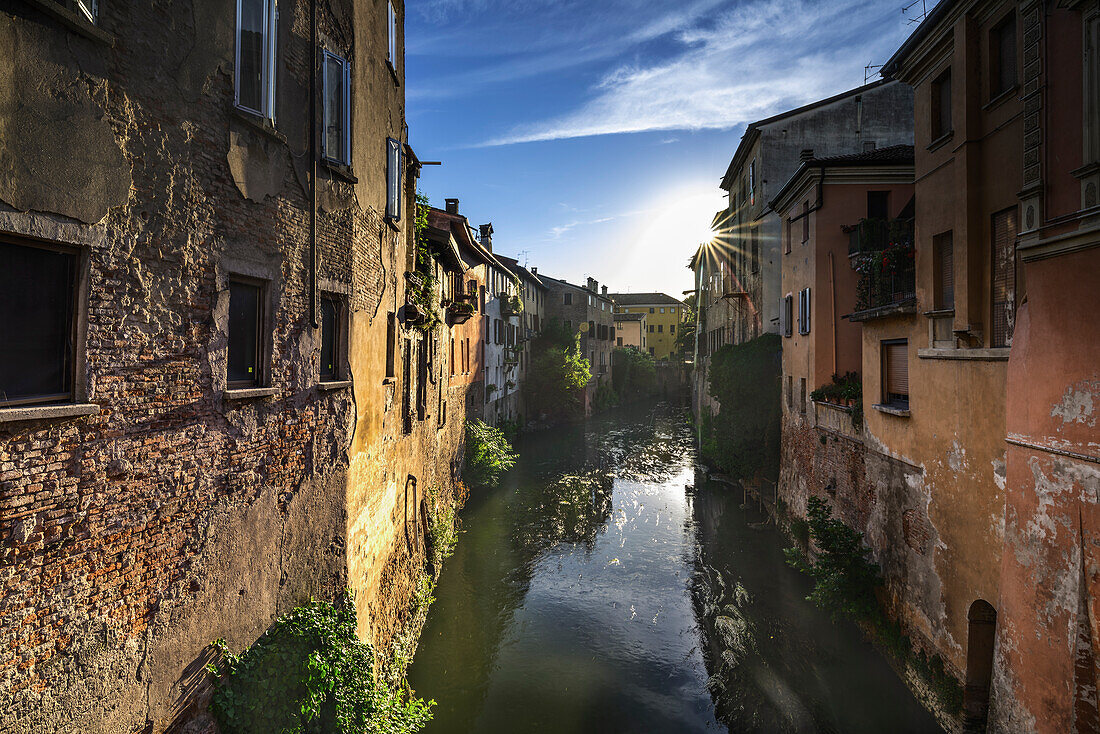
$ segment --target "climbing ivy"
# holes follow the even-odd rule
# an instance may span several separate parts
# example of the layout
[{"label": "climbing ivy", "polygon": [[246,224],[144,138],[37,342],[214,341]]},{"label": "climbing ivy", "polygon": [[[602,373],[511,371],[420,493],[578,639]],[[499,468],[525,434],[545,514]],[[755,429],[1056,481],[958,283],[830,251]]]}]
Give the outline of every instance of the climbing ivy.
[{"label": "climbing ivy", "polygon": [[220,667],[210,663],[206,669],[217,681],[210,707],[223,734],[398,734],[418,731],[430,721],[433,702],[413,697],[404,684],[393,686],[375,675],[373,648],[357,638],[355,610],[349,592],[337,606],[315,599],[279,618],[254,644],[238,656],[231,652],[223,639],[212,644],[221,651],[224,661]]},{"label": "climbing ivy", "polygon": [[428,226],[428,212],[430,208],[430,201],[424,193],[418,192],[416,196],[416,215],[414,224],[416,253],[415,272],[407,280],[408,297],[425,315],[424,321],[414,326],[428,333],[441,323],[436,302],[436,291],[438,284],[430,249],[430,244],[425,233]]}]

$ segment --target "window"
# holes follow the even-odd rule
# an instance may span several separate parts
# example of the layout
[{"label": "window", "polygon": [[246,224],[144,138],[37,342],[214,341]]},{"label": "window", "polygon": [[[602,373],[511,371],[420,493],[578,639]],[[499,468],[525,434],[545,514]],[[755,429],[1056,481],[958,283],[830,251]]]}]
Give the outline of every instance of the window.
[{"label": "window", "polygon": [[754,205],[755,203],[756,182],[755,159],[750,162],[748,175],[749,201],[750,205]]},{"label": "window", "polygon": [[655,309],[651,307],[650,309],[649,307],[649,312],[650,314],[654,314],[655,313]]},{"label": "window", "polygon": [[793,377],[789,375],[786,378],[787,407],[789,411],[793,410],[794,404],[793,381]]},{"label": "window", "polygon": [[450,341],[450,346],[449,373],[450,377],[454,377],[456,373],[455,350],[455,339],[452,337]]},{"label": "window", "polygon": [[325,158],[344,165],[350,165],[350,66],[346,60],[325,50],[323,57],[323,125],[322,152]]},{"label": "window", "polygon": [[889,205],[889,191],[867,191],[867,218],[872,219],[880,219],[884,220],[889,218]]},{"label": "window", "polygon": [[791,254],[792,240],[793,223],[789,218],[785,222],[785,235],[784,239],[785,241],[784,254]]},{"label": "window", "polygon": [[807,410],[807,381],[804,377],[800,379],[800,402],[799,406],[801,415],[805,415]]},{"label": "window", "polygon": [[953,241],[951,231],[934,236],[933,241],[933,249],[935,261],[935,305],[937,310],[954,309],[954,299],[953,282],[954,278],[953,255]]},{"label": "window", "polygon": [[784,296],[780,311],[781,331],[784,337],[792,337],[793,305],[793,296],[790,294]]},{"label": "window", "polygon": [[622,347],[623,346],[623,342],[622,337],[618,337],[617,340],[617,345],[618,347]]},{"label": "window", "polygon": [[572,305],[572,293],[563,293],[563,301],[564,305]]},{"label": "window", "polygon": [[655,329],[654,325],[649,325],[648,328],[648,333],[655,333]]},{"label": "window", "polygon": [[275,116],[276,49],[277,27],[277,0],[237,0],[236,76],[235,103],[240,108],[261,116],[274,122]]},{"label": "window", "polygon": [[263,320],[263,285],[259,281],[242,279],[229,281],[230,296],[228,334],[227,381],[229,389],[255,387],[262,384],[262,359],[261,336]]},{"label": "window", "polygon": [[0,352],[0,406],[73,400],[75,299],[79,256],[67,250],[0,243],[0,308],[0,342],[5,346]]},{"label": "window", "polygon": [[750,232],[750,250],[751,270],[754,274],[760,272],[759,241],[759,227],[753,227]]},{"label": "window", "polygon": [[321,310],[321,335],[320,378],[322,382],[339,380],[343,370],[343,362],[342,337],[346,320],[343,302],[331,296],[322,296],[320,300]]},{"label": "window", "polygon": [[669,333],[672,334],[676,333],[675,332],[675,325],[670,325]]},{"label": "window", "polygon": [[802,237],[801,241],[803,244],[807,242],[809,238],[809,202],[803,202],[802,209]]},{"label": "window", "polygon": [[1017,211],[1014,207],[993,215],[992,228],[992,340],[991,347],[1011,347],[1015,316],[1016,257]]},{"label": "window", "polygon": [[883,402],[887,405],[907,409],[909,405],[908,380],[908,347],[907,340],[882,341],[881,350],[883,365]]},{"label": "window", "polygon": [[810,288],[804,288],[799,293],[798,329],[800,334],[806,334],[810,333],[811,301],[810,296]]},{"label": "window", "polygon": [[386,377],[392,379],[396,377],[396,347],[397,327],[396,314],[390,311],[387,315],[386,369]]},{"label": "window", "polygon": [[400,142],[391,138],[387,138],[387,184],[386,217],[394,221],[401,221],[401,191],[403,154]]},{"label": "window", "polygon": [[947,68],[931,85],[931,140],[935,141],[952,132],[951,83],[951,72]]},{"label": "window", "polygon": [[990,71],[989,75],[991,88],[990,93],[991,98],[996,97],[1009,91],[1016,86],[1016,53],[1016,19],[1014,11],[991,31],[989,49]]},{"label": "window", "polygon": [[675,314],[676,312],[676,307],[670,307],[669,311],[671,314]]},{"label": "window", "polygon": [[396,72],[398,67],[397,58],[397,14],[392,0],[387,1],[388,12],[388,16],[387,20],[388,32],[387,61],[392,69]]},{"label": "window", "polygon": [[90,22],[94,24],[97,20],[98,10],[98,0],[53,0],[59,5],[83,16]]},{"label": "window", "polygon": [[665,313],[665,309],[664,308],[660,308],[659,310],[661,314],[663,314]]},{"label": "window", "polygon": [[657,327],[657,332],[659,333],[663,333],[663,326],[662,324],[658,324]]},{"label": "window", "polygon": [[655,352],[653,347],[649,347],[648,350],[648,351],[651,356],[654,355]]}]

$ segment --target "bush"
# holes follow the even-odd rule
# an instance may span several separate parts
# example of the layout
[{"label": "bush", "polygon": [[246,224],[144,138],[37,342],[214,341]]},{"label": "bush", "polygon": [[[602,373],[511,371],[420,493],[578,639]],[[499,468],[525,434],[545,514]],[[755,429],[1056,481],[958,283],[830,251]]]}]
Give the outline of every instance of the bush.
[{"label": "bush", "polygon": [[498,483],[501,474],[514,466],[517,455],[512,451],[512,447],[502,431],[479,420],[467,421],[466,428],[465,465],[467,477],[471,483],[481,486],[494,486]]},{"label": "bush", "polygon": [[780,385],[780,336],[768,334],[745,343],[720,347],[712,356],[708,388],[710,395],[718,400],[720,407],[717,415],[704,417],[701,453],[711,463],[738,478],[752,477],[760,471],[770,478],[778,478],[781,398]]},{"label": "bush", "polygon": [[538,414],[544,414],[555,417],[568,417],[584,410],[579,391],[587,385],[591,378],[591,365],[580,353],[579,336],[572,337],[572,348],[565,348],[545,336],[536,344],[530,363],[525,384],[528,405]]},{"label": "bush", "polygon": [[636,346],[614,348],[612,356],[612,384],[620,402],[626,402],[639,399],[652,394],[656,386],[656,376],[655,361],[652,355],[641,351]]},{"label": "bush", "polygon": [[395,734],[418,731],[431,720],[433,702],[411,697],[404,685],[392,688],[374,674],[374,655],[371,646],[357,639],[355,610],[349,595],[337,606],[315,600],[284,615],[241,655],[232,655],[223,639],[213,643],[223,654],[225,662],[221,669],[211,664],[207,670],[218,679],[210,707],[223,734],[269,734],[276,731],[291,734]]},{"label": "bush", "polygon": [[800,551],[793,548],[786,551],[789,564],[809,574],[814,578],[815,586],[808,599],[835,616],[842,615],[864,620],[871,619],[877,609],[874,591],[879,582],[879,566],[866,558],[870,550],[863,545],[862,534],[850,528],[841,521],[832,517],[827,502],[812,496],[808,502],[807,520],[810,538],[819,551],[813,560],[804,559]]}]

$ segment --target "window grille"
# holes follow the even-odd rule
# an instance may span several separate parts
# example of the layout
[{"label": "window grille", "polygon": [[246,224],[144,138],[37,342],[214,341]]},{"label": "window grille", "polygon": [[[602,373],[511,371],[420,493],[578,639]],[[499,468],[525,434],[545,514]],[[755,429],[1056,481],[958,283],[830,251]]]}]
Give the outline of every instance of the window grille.
[{"label": "window grille", "polygon": [[1016,283],[1015,264],[1017,223],[1017,211],[1015,207],[993,215],[992,228],[992,340],[992,347],[1007,347],[1011,345],[1015,316],[1015,289]]}]

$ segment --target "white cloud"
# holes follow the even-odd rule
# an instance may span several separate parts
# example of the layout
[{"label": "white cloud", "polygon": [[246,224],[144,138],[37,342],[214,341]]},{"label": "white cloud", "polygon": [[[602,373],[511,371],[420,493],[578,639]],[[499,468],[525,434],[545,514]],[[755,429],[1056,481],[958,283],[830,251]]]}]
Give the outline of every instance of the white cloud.
[{"label": "white cloud", "polygon": [[549,120],[520,126],[484,145],[497,145],[621,133],[667,130],[728,129],[862,84],[864,64],[873,59],[880,63],[899,45],[907,29],[896,8],[879,0],[842,0],[826,3],[809,0],[749,0],[717,16],[707,15],[708,25],[665,25],[678,30],[678,39],[684,49],[679,55],[661,62],[624,64],[606,74],[577,109]]}]

